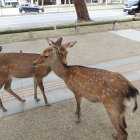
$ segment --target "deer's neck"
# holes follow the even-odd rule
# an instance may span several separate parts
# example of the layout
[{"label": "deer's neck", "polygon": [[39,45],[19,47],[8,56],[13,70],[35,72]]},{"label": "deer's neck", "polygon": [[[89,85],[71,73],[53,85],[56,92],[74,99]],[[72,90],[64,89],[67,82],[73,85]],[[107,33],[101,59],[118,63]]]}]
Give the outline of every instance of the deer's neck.
[{"label": "deer's neck", "polygon": [[67,73],[67,68],[62,62],[60,59],[60,58],[56,60],[51,66],[52,69],[57,76],[64,80],[66,79]]}]

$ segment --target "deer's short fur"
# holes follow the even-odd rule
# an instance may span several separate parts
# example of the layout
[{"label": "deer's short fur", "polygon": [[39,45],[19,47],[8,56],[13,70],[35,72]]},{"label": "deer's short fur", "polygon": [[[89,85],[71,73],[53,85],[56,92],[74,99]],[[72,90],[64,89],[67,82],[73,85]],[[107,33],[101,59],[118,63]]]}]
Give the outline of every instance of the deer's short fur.
[{"label": "deer's short fur", "polygon": [[[39,100],[37,97],[37,87],[38,85],[43,95],[45,103],[48,105],[49,105],[47,99],[45,95],[43,83],[42,79],[46,76],[51,72],[51,67],[47,66],[32,67],[32,63],[41,55],[37,54],[21,53],[0,53],[0,87],[1,89],[4,85],[4,89],[14,96],[20,101],[24,101],[22,102],[26,101],[20,97],[13,92],[11,88],[12,78],[12,77],[21,78],[33,77],[34,79],[34,99],[38,101]],[[62,45],[59,45],[59,49],[61,53],[60,52],[63,61],[66,65],[67,48],[71,47],[76,43],[74,42],[70,42]],[[62,38],[60,38],[55,42],[54,42],[48,39],[47,40],[50,46],[51,46],[58,42],[58,44],[60,39],[62,42]],[[1,99],[0,100],[0,107],[3,111],[7,111],[6,110],[3,105]]]},{"label": "deer's short fur", "polygon": [[61,57],[59,50],[60,49],[55,48],[44,50],[39,59],[36,60],[33,64],[38,66],[42,65],[46,65],[51,67],[55,74],[57,75],[64,80],[69,89],[74,93],[77,103],[77,109],[76,111],[78,115],[78,123],[80,120],[81,111],[80,106],[81,102],[81,98],[84,97],[91,101],[92,102],[101,102],[104,106],[108,114],[111,121],[118,133],[116,137],[114,137],[118,140],[127,140],[128,135],[125,129],[126,129],[127,125],[125,119],[125,111],[128,105],[127,101],[128,102],[130,102],[130,98],[134,99],[135,103],[135,106],[133,110],[134,112],[137,108],[137,96],[139,93],[137,89],[123,76],[121,74],[105,70],[92,68],[89,68],[81,66],[68,66],[63,63]]}]

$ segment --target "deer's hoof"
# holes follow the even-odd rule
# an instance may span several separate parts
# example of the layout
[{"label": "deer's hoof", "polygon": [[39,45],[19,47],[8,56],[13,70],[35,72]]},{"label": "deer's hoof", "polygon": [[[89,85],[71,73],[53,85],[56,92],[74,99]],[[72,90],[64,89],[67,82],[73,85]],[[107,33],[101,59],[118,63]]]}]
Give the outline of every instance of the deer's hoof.
[{"label": "deer's hoof", "polygon": [[120,134],[122,135],[116,134],[118,135],[111,135],[113,136],[115,140],[127,140],[128,134]]},{"label": "deer's hoof", "polygon": [[78,124],[79,124],[81,120],[76,120],[75,123]]},{"label": "deer's hoof", "polygon": [[3,107],[2,111],[5,112],[8,110],[4,108]]},{"label": "deer's hoof", "polygon": [[78,112],[76,110],[75,115],[78,115]]},{"label": "deer's hoof", "polygon": [[22,98],[21,102],[25,102],[27,100],[23,99]]},{"label": "deer's hoof", "polygon": [[117,140],[117,136],[114,134],[112,134],[112,137],[116,140]]},{"label": "deer's hoof", "polygon": [[34,100],[37,102],[41,100],[38,98]]},{"label": "deer's hoof", "polygon": [[51,106],[51,104],[47,103],[46,102],[46,106]]}]

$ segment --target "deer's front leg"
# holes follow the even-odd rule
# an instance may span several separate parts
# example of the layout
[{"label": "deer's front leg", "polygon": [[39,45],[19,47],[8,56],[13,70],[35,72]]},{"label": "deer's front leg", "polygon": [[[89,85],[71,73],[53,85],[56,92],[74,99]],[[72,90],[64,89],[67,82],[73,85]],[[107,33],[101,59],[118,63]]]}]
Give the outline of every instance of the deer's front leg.
[{"label": "deer's front leg", "polygon": [[37,97],[37,83],[35,79],[34,80],[34,98],[37,102],[41,100],[38,98]]},{"label": "deer's front leg", "polygon": [[75,94],[75,98],[77,103],[76,113],[78,116],[78,118],[76,122],[79,123],[81,120],[81,107],[80,109],[81,101],[81,96],[80,96],[77,94]]}]

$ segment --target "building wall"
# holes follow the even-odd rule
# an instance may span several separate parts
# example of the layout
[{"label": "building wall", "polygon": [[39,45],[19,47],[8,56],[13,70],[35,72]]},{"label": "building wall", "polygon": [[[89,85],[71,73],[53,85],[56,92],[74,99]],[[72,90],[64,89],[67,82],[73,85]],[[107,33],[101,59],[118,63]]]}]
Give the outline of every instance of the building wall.
[{"label": "building wall", "polygon": [[[33,3],[38,5],[42,5],[42,1],[43,3],[43,5],[53,5],[68,4],[73,4],[74,2],[74,0],[18,0],[20,4],[21,3],[27,3],[25,2]],[[102,3],[106,1],[106,0],[85,0],[87,4],[88,3]],[[108,4],[109,3],[114,2],[118,2],[123,3],[121,2],[125,0],[107,0]]]},{"label": "building wall", "polygon": [[4,0],[0,0],[0,6],[5,6],[5,4]]}]

